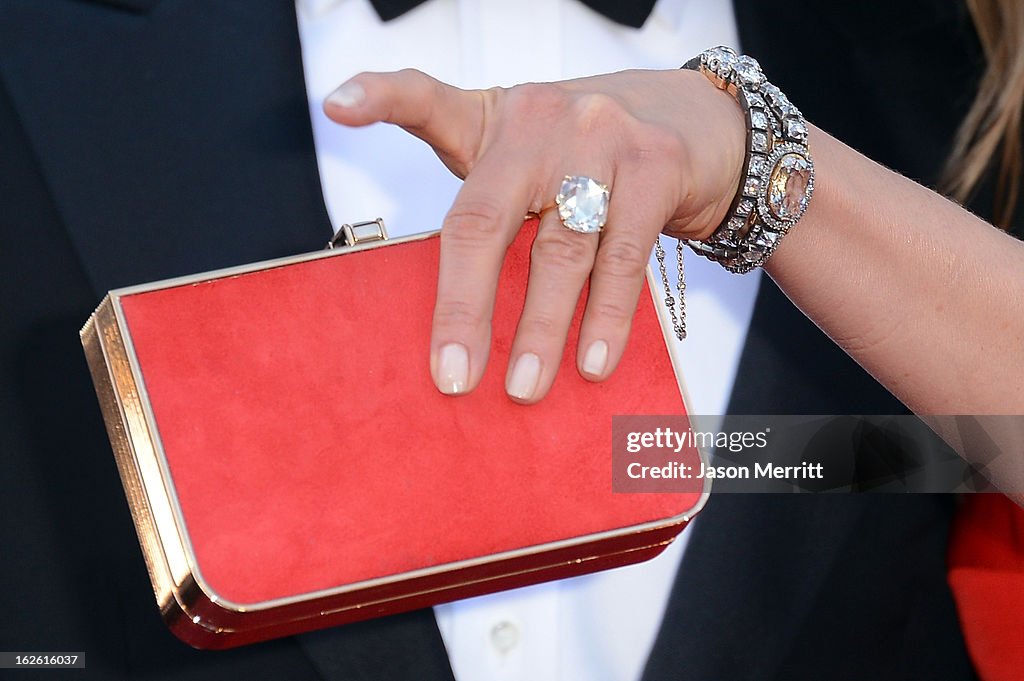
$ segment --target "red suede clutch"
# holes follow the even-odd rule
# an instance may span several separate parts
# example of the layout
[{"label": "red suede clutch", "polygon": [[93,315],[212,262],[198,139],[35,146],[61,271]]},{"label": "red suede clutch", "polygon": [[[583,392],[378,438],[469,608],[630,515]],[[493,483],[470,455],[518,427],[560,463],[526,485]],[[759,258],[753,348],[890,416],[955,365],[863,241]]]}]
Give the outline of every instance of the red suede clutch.
[{"label": "red suede clutch", "polygon": [[[658,555],[705,502],[707,490],[675,494],[615,494],[611,489],[612,414],[684,414],[684,406],[655,301],[649,292],[641,296],[629,346],[614,377],[602,384],[588,383],[577,375],[574,353],[582,303],[555,386],[543,402],[527,408],[509,401],[502,388],[509,350],[524,299],[533,223],[508,251],[494,317],[491,359],[481,386],[470,395],[451,399],[437,392],[428,373],[428,348],[439,248],[436,234],[350,247],[110,292],[81,333],[159,606],[175,635],[197,647],[222,648],[640,561]],[[683,452],[696,466],[698,451]]]}]

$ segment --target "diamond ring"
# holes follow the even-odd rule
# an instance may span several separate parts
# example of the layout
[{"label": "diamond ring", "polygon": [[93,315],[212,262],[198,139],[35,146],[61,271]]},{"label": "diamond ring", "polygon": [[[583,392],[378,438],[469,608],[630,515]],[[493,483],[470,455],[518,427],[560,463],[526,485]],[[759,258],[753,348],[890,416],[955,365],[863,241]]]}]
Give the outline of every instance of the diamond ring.
[{"label": "diamond ring", "polygon": [[607,219],[610,192],[607,186],[587,176],[572,176],[566,175],[563,180],[559,191],[555,198],[559,216],[564,226],[570,230],[582,233],[596,233],[601,231]]}]

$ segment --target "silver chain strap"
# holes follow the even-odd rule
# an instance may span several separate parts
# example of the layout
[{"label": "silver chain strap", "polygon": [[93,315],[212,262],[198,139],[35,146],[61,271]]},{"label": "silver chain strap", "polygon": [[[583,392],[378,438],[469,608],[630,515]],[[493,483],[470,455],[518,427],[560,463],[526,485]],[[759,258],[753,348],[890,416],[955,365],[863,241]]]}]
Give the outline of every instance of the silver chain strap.
[{"label": "silver chain strap", "polygon": [[677,257],[678,275],[677,286],[679,298],[679,313],[677,318],[675,307],[676,301],[672,294],[671,286],[667,273],[665,261],[665,252],[658,237],[655,243],[655,252],[665,293],[664,301],[670,315],[674,332],[678,340],[682,341],[686,336],[685,303],[684,297],[686,288],[683,262],[684,252],[684,245],[682,240],[677,240]]}]

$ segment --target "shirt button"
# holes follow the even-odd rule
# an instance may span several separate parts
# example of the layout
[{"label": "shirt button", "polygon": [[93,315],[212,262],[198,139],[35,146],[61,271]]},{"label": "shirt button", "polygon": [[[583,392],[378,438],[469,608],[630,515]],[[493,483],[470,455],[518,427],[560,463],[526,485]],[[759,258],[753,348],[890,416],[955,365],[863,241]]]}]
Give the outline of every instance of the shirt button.
[{"label": "shirt button", "polygon": [[498,652],[504,655],[511,651],[517,645],[520,635],[519,628],[512,622],[508,620],[503,620],[491,627],[490,636],[491,643]]}]

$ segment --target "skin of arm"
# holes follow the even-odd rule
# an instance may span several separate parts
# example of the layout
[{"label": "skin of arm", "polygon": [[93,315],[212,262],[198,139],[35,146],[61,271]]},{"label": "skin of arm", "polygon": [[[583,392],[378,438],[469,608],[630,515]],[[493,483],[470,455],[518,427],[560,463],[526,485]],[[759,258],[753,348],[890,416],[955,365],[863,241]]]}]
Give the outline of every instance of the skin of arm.
[{"label": "skin of arm", "polygon": [[816,167],[816,191],[806,214],[783,241],[764,268],[799,308],[907,406],[918,414],[1024,414],[1024,244],[937,194],[877,164],[814,127],[809,140]]},{"label": "skin of arm", "polygon": [[[968,460],[986,465],[993,482],[1024,506],[1024,340],[1024,243],[996,228],[947,199],[876,163],[812,126],[809,139],[816,166],[816,189],[808,210],[764,267],[789,298],[822,330]],[[968,422],[952,415],[971,415]]]},{"label": "skin of arm", "polygon": [[[511,357],[533,354],[534,381],[529,391],[519,391],[514,365],[509,367],[508,393],[519,403],[540,401],[552,383],[580,289],[589,276],[591,289],[577,353],[581,375],[598,382],[612,373],[624,346],[648,255],[658,232],[691,239],[707,238],[723,219],[740,180],[746,131],[738,104],[696,72],[630,71],[573,81],[463,92],[412,70],[389,74],[361,74],[342,85],[325,103],[326,114],[339,123],[357,126],[383,121],[398,125],[430,144],[448,168],[466,180],[442,228],[441,261],[431,349],[431,371],[440,391],[457,395],[474,389],[486,365],[495,279],[506,248],[529,211],[544,213],[531,261],[530,288]],[[816,167],[815,194],[806,213],[766,264],[766,271],[805,314],[888,389],[918,415],[1024,415],[1024,244],[937,194],[877,164],[812,125],[809,143]],[[600,236],[569,233],[548,208],[564,174],[571,172],[596,177],[613,185],[608,224]],[[981,428],[996,439],[998,451],[1012,453],[987,469],[1001,490],[1024,493],[1024,416]],[[991,464],[992,452],[979,452],[969,431],[939,417],[928,422],[967,459]],[[595,339],[607,344],[607,361],[596,370],[584,362]],[[463,353],[453,365],[450,348]]]}]

